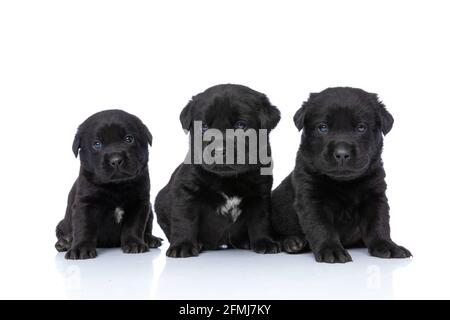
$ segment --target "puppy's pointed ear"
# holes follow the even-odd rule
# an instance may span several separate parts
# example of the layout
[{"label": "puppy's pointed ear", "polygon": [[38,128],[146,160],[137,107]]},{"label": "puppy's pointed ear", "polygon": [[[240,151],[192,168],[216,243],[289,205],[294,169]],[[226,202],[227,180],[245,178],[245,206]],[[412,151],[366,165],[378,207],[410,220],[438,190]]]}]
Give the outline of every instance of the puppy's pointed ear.
[{"label": "puppy's pointed ear", "polygon": [[74,138],[72,146],[72,150],[76,158],[78,156],[79,150],[81,147],[81,139],[79,133],[77,132]]},{"label": "puppy's pointed ear", "polygon": [[376,100],[377,107],[381,125],[381,129],[384,136],[385,135],[390,132],[393,126],[394,120],[393,116],[388,112],[384,104],[381,102],[376,94],[373,95]]},{"label": "puppy's pointed ear", "polygon": [[280,112],[277,107],[272,105],[269,100],[264,94],[262,97],[262,110],[260,114],[260,118],[261,128],[270,130],[274,129],[280,120],[281,118]]},{"label": "puppy's pointed ear", "polygon": [[192,114],[193,100],[191,100],[183,109],[181,113],[180,114],[180,121],[182,125],[182,127],[185,131],[189,131],[192,125]]}]

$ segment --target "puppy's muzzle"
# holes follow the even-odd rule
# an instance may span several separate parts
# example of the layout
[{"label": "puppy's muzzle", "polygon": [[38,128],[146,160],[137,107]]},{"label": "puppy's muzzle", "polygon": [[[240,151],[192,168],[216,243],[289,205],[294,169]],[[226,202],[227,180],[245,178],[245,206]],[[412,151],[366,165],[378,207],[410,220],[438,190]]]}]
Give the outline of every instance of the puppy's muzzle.
[{"label": "puppy's muzzle", "polygon": [[333,154],[334,158],[338,164],[339,167],[344,167],[348,162],[351,158],[351,150],[348,145],[348,144],[343,143],[339,143],[335,148]]},{"label": "puppy's muzzle", "polygon": [[348,169],[353,166],[355,161],[357,157],[357,151],[354,145],[345,141],[333,141],[328,144],[326,151],[325,158],[328,163],[334,167],[339,170]]},{"label": "puppy's muzzle", "polygon": [[108,165],[116,169],[122,167],[124,163],[124,158],[121,154],[117,153],[113,153],[113,154],[108,155],[106,161]]}]

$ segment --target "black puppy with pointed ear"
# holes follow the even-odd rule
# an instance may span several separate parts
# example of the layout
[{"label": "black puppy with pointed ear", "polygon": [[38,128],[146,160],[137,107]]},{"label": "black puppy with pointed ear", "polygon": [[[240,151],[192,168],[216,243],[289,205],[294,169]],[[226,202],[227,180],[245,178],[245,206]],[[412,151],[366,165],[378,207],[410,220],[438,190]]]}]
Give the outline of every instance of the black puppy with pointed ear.
[{"label": "black puppy with pointed ear", "polygon": [[[276,126],[280,119],[280,112],[273,106],[265,95],[242,85],[225,84],[212,87],[197,95],[185,106],[180,115],[180,121],[184,130],[190,133],[190,157],[176,169],[167,185],[159,192],[155,201],[155,208],[158,221],[170,242],[167,257],[188,257],[198,255],[201,250],[213,250],[224,246],[243,249],[250,249],[259,253],[278,253],[281,247],[273,240],[269,218],[270,212],[270,196],[273,179],[271,175],[266,175],[264,169],[271,167],[270,150],[268,134]],[[243,140],[239,140],[237,136],[226,136],[230,131],[234,133],[239,132],[245,135]],[[266,151],[268,162],[264,162],[259,151]],[[239,149],[244,160],[240,162],[236,161]],[[210,162],[203,155],[213,155]],[[253,137],[255,143],[252,149],[250,141]],[[256,159],[253,164],[250,160],[251,156]]]},{"label": "black puppy with pointed ear", "polygon": [[319,93],[311,94],[309,98],[295,114],[294,123],[300,132],[302,129],[301,144],[297,156],[295,170],[272,192],[272,223],[283,244],[283,250],[290,253],[300,252],[309,246],[318,262],[339,263],[351,261],[351,257],[345,248],[362,244],[368,248],[371,255],[384,258],[405,258],[412,255],[408,250],[394,243],[390,238],[389,207],[386,195],[385,173],[381,157],[384,137],[393,127],[393,117],[375,95],[356,88],[340,87],[327,89]]},{"label": "black puppy with pointed ear", "polygon": [[157,247],[161,245],[161,239],[152,236],[152,226],[153,216],[150,203],[150,182],[148,168],[148,147],[152,142],[152,136],[150,132],[140,119],[135,116],[120,110],[107,110],[92,115],[79,126],[72,145],[72,150],[76,158],[80,154],[81,165],[79,175],[69,194],[65,218],[58,224],[56,230],[57,242],[55,246],[58,251],[66,251],[66,259],[86,259],[96,257],[96,247],[121,247],[124,253],[138,253],[148,251],[149,247]]}]

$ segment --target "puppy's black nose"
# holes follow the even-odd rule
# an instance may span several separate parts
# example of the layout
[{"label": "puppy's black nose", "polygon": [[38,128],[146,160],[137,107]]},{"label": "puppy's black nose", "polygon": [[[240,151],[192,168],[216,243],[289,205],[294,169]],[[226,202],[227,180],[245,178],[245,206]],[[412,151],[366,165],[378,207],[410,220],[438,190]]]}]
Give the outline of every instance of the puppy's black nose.
[{"label": "puppy's black nose", "polygon": [[337,161],[341,164],[343,164],[350,159],[350,150],[347,148],[343,146],[339,146],[335,149],[334,154],[334,156]]},{"label": "puppy's black nose", "polygon": [[120,167],[123,163],[123,158],[119,155],[114,155],[109,158],[109,164],[113,167]]}]

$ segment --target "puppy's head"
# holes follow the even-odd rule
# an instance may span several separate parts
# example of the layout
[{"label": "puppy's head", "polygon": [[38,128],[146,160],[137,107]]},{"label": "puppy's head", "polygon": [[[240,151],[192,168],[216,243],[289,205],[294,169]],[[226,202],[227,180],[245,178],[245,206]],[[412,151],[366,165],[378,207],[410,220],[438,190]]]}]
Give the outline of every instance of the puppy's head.
[{"label": "puppy's head", "polygon": [[[213,142],[216,146],[212,152],[214,156],[223,155],[223,162],[206,163],[202,161],[202,167],[206,170],[224,176],[246,172],[261,166],[258,158],[257,163],[252,163],[250,153],[259,152],[251,147],[250,136],[254,137],[253,132],[259,140],[260,129],[266,129],[267,137],[264,142],[270,157],[270,150],[268,146],[268,133],[276,126],[280,119],[280,111],[272,105],[265,95],[242,85],[226,84],[214,86],[195,96],[181,112],[180,119],[183,129],[191,133],[191,154],[194,149],[194,135],[205,137],[212,132],[221,132],[223,139],[215,138],[210,141],[201,141],[201,152],[205,151],[205,148],[210,148]],[[226,134],[233,130],[246,136],[244,140],[238,140]],[[237,158],[239,150],[245,150],[245,163],[240,162]],[[228,154],[231,145],[234,149],[234,158],[232,162],[225,158]],[[264,145],[258,140],[257,146]],[[202,124],[195,127],[194,122]]]},{"label": "puppy's head", "polygon": [[294,117],[295,124],[299,130],[303,130],[300,152],[302,159],[306,160],[306,165],[319,174],[324,174],[336,180],[349,180],[354,179],[367,172],[373,162],[381,160],[383,137],[392,129],[394,119],[375,94],[369,93],[359,89],[343,87],[329,88],[319,93],[311,94],[309,98],[297,112]]},{"label": "puppy's head", "polygon": [[80,125],[74,139],[72,148],[76,157],[80,153],[81,167],[98,183],[116,183],[132,179],[139,175],[147,165],[148,159],[148,144],[152,144],[152,137],[149,131],[139,118],[135,116],[120,110],[107,110],[95,114],[91,116]]}]

